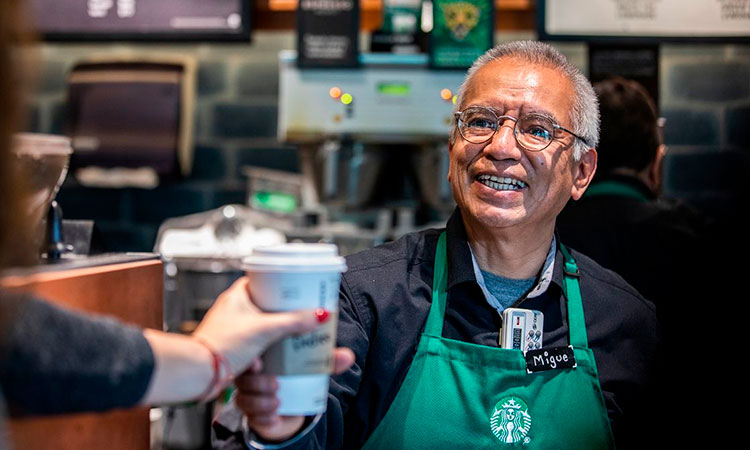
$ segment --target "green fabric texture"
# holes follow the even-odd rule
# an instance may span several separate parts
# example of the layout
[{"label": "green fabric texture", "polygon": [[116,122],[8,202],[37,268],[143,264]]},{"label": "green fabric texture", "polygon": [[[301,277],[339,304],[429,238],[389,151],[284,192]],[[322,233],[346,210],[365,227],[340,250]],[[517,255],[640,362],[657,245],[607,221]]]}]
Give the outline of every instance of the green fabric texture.
[{"label": "green fabric texture", "polygon": [[[384,418],[364,445],[363,449],[496,449],[509,448],[571,450],[612,449],[614,444],[593,355],[587,344],[581,297],[575,276],[566,275],[570,336],[577,364],[577,368],[528,373],[522,351],[490,347],[448,339],[441,337],[447,297],[446,288],[447,277],[445,233],[440,236],[436,256],[432,303],[424,332],[420,339],[414,360],[400,389]],[[577,273],[577,266],[564,250],[570,273]]]},{"label": "green fabric texture", "polygon": [[611,195],[622,196],[632,198],[643,202],[648,201],[648,198],[641,192],[637,189],[629,185],[615,181],[604,181],[602,182],[592,183],[585,192],[584,197],[589,197]]}]

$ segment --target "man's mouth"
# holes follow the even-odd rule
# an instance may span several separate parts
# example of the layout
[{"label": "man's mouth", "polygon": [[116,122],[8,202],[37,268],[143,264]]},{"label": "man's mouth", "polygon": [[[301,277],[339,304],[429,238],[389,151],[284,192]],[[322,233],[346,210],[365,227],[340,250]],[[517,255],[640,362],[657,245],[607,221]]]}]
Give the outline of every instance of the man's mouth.
[{"label": "man's mouth", "polygon": [[505,177],[499,177],[492,175],[480,175],[476,177],[477,181],[484,185],[496,190],[519,190],[524,188],[528,185],[524,182],[513,178]]}]

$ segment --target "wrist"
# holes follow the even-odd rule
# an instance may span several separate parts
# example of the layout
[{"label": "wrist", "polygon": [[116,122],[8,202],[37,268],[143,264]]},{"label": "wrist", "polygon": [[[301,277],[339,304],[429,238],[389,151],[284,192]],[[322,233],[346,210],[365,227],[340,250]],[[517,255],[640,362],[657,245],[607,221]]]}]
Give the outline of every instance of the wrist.
[{"label": "wrist", "polygon": [[200,337],[193,336],[194,340],[207,350],[210,356],[212,375],[209,384],[203,392],[196,400],[201,403],[210,401],[220,394],[224,389],[232,383],[234,376],[229,362],[225,356],[219,352],[210,344],[205,340]]},{"label": "wrist", "polygon": [[307,416],[299,431],[286,440],[281,442],[269,442],[265,441],[250,427],[246,416],[243,416],[241,427],[243,435],[243,440],[248,448],[254,450],[273,450],[286,448],[300,441],[313,430],[322,417],[322,413],[315,416]]}]

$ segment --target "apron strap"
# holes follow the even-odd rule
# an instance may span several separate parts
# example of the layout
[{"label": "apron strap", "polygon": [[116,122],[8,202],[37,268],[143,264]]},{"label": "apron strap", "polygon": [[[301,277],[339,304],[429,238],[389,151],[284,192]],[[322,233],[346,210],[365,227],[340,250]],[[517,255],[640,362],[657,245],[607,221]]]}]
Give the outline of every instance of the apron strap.
[{"label": "apron strap", "polygon": [[[567,300],[569,333],[570,345],[580,348],[588,348],[588,342],[581,296],[578,278],[580,274],[576,263],[565,246],[559,243],[564,259],[564,272],[563,289]],[[447,302],[447,256],[446,233],[442,232],[439,237],[436,250],[434,267],[432,301],[424,331],[425,334],[438,337],[442,336],[444,318]]]},{"label": "apron strap", "polygon": [[580,272],[574,259],[565,246],[560,242],[560,249],[562,253],[564,261],[563,269],[564,273],[563,286],[565,296],[567,300],[568,321],[570,345],[581,348],[588,348],[588,342],[582,300],[579,283]]},{"label": "apron strap", "polygon": [[443,231],[440,235],[438,240],[435,258],[434,268],[432,302],[425,327],[425,334],[440,337],[442,332],[444,317],[447,301],[447,294],[446,290],[447,284],[447,256],[446,233]]}]

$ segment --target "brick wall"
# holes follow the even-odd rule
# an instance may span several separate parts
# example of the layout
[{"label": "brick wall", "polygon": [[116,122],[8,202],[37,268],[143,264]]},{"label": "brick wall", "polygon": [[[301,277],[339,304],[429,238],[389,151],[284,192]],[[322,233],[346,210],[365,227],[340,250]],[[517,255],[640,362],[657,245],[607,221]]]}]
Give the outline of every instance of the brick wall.
[{"label": "brick wall", "polygon": [[[259,32],[254,34],[252,44],[148,45],[99,44],[95,45],[46,44],[41,48],[37,91],[29,101],[28,130],[58,134],[64,130],[64,101],[65,75],[75,61],[97,53],[133,52],[158,54],[173,53],[192,56],[198,61],[194,166],[192,174],[186,179],[150,190],[136,189],[91,189],[78,186],[69,178],[58,196],[66,218],[95,220],[102,233],[102,240],[109,250],[148,251],[152,249],[159,224],[168,218],[211,209],[227,203],[243,203],[245,199],[245,181],[240,170],[247,164],[283,169],[297,169],[296,149],[275,141],[278,83],[277,74],[279,49],[294,48],[294,35],[290,32]],[[731,195],[736,184],[745,179],[750,149],[750,45],[664,45],[662,49],[660,86],[662,115],[667,118],[666,140],[670,150],[666,163],[666,193],[683,198],[714,215],[724,214],[737,201]],[[587,54],[584,44],[567,43],[558,45],[576,65],[586,68]],[[531,34],[507,35],[500,33],[497,41],[513,38],[533,38]]]},{"label": "brick wall", "polygon": [[744,189],[739,186],[746,183],[750,157],[750,45],[725,45],[699,45],[665,46],[662,51],[660,90],[662,114],[666,119],[665,140],[669,150],[666,166],[666,189],[668,194],[685,199],[712,215],[722,217],[739,206],[744,199],[737,197]]}]

